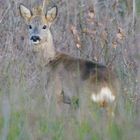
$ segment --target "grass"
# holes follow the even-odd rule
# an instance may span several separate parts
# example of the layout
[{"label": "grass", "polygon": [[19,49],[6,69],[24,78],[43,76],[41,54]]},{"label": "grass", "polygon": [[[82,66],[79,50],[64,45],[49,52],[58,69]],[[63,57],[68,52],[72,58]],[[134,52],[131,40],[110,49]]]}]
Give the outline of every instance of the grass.
[{"label": "grass", "polygon": [[[57,109],[55,99],[48,100],[45,98],[46,90],[45,86],[46,84],[46,77],[45,69],[40,67],[36,64],[34,56],[31,54],[27,44],[25,36],[26,37],[25,28],[18,14],[17,8],[18,4],[15,0],[15,6],[8,11],[0,24],[0,40],[1,44],[0,49],[0,140],[139,140],[140,136],[139,130],[140,126],[139,120],[140,114],[139,108],[140,108],[139,102],[133,97],[134,93],[139,93],[139,89],[135,90],[135,81],[134,72],[130,70],[126,66],[123,61],[123,56],[127,62],[128,57],[124,54],[132,51],[128,48],[132,45],[127,43],[119,46],[121,48],[115,48],[124,55],[118,56],[114,64],[117,65],[117,73],[120,79],[120,83],[122,84],[118,101],[118,106],[116,110],[116,117],[112,119],[106,117],[104,110],[100,109],[97,105],[90,103],[88,104],[87,108],[80,106],[80,102],[77,98],[73,98],[73,106],[74,106],[72,110],[65,110],[61,114],[57,115]],[[91,36],[90,36],[96,43],[96,47],[100,47],[100,42],[105,46],[107,46],[99,35],[97,40]],[[140,2],[137,0],[137,9],[140,13]],[[113,36],[115,36],[115,32],[110,23],[109,23]],[[110,53],[110,49],[106,55],[109,59]],[[88,38],[89,42],[84,44],[93,45]],[[112,41],[113,37],[111,35],[108,40]],[[81,16],[85,16],[83,12],[81,8]],[[58,25],[63,22],[58,21]],[[126,48],[128,52],[124,52]],[[79,109],[76,109],[78,105]],[[63,43],[61,41],[61,46]],[[82,36],[86,36],[85,34]],[[89,50],[91,51],[91,47]]]},{"label": "grass", "polygon": [[[42,110],[41,113],[35,110],[35,109],[29,112],[30,109],[26,108],[26,110],[23,106],[19,106],[22,110],[16,111],[11,110],[11,114],[9,124],[9,131],[8,140],[22,140],[27,139],[25,140],[36,139],[46,139],[51,140],[49,139],[58,140],[66,140],[64,139],[71,140],[72,138],[75,140],[105,140],[103,139],[112,140],[119,140],[117,139],[123,140],[128,139],[126,140],[133,139],[137,140],[139,139],[139,135],[138,128],[136,128],[134,123],[135,119],[134,118],[126,117],[128,116],[126,115],[131,116],[129,111],[130,107],[132,108],[131,104],[126,107],[127,110],[125,118],[121,117],[115,119],[113,120],[107,120],[103,117],[105,116],[98,116],[103,114],[102,113],[98,113],[98,111],[94,110],[94,113],[96,113],[96,117],[92,114],[87,116],[90,118],[86,118],[83,116],[72,116],[74,117],[66,116],[61,116],[61,118],[53,116],[48,115],[45,111],[45,106]],[[3,126],[3,122],[1,117],[0,122],[1,126]],[[123,118],[125,120],[120,120]]]},{"label": "grass", "polygon": [[136,3],[137,7],[136,5],[137,11],[137,13],[140,14],[140,1],[138,0],[136,0]]},{"label": "grass", "polygon": [[[134,107],[133,103],[132,103],[127,100],[124,109],[126,112],[116,118],[109,120],[105,118],[104,114],[98,107],[94,107],[90,106],[90,107],[87,111],[79,110],[79,113],[75,112],[65,115],[64,113],[60,116],[55,116],[55,107],[50,105],[50,109],[45,105],[46,100],[42,97],[43,95],[33,92],[37,97],[33,97],[30,92],[30,90],[25,92],[26,83],[22,78],[21,83],[21,87],[15,87],[15,84],[12,82],[9,87],[10,95],[9,101],[11,106],[11,110],[9,123],[9,127],[8,140],[24,140],[45,139],[52,140],[50,139],[57,140],[72,140],[70,139],[79,140],[115,140],[120,139],[118,140],[132,139],[139,140],[139,135],[138,128],[135,127],[135,119],[136,115],[135,112],[132,112]],[[0,131],[2,134],[2,127],[4,124],[4,122],[1,114],[0,119]],[[16,94],[17,101],[13,98]],[[13,81],[13,80],[10,76],[9,81]],[[42,89],[40,89],[35,91],[37,92]],[[18,88],[19,89],[21,93],[18,92]],[[86,115],[83,113],[87,113]],[[1,97],[2,100],[2,94]]]}]

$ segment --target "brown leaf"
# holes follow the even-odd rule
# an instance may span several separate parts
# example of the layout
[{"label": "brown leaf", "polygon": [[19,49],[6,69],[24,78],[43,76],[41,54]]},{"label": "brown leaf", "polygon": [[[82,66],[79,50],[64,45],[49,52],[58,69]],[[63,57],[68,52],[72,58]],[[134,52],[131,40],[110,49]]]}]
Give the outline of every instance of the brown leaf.
[{"label": "brown leaf", "polygon": [[118,30],[118,32],[116,36],[117,36],[117,39],[122,40],[124,39],[125,35],[125,34],[122,28],[119,27]]},{"label": "brown leaf", "polygon": [[95,13],[94,10],[90,10],[88,13],[88,17],[91,19],[93,19],[95,17]]},{"label": "brown leaf", "polygon": [[115,41],[112,42],[112,47],[115,48],[117,48],[117,42]]}]

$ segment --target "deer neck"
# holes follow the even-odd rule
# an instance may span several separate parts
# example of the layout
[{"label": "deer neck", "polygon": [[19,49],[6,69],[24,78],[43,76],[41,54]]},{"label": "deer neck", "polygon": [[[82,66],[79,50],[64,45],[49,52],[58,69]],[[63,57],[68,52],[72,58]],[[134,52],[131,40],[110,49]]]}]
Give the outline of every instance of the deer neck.
[{"label": "deer neck", "polygon": [[47,40],[43,43],[42,43],[40,47],[42,51],[41,54],[44,58],[44,59],[48,60],[47,61],[52,59],[56,56],[56,52],[53,41],[52,35],[50,31],[48,33]]}]

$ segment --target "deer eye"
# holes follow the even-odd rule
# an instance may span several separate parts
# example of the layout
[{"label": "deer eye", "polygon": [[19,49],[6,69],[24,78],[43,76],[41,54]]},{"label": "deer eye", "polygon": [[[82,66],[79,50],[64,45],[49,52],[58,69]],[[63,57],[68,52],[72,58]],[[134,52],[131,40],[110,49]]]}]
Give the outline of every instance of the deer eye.
[{"label": "deer eye", "polygon": [[48,27],[45,25],[41,28],[46,29]]},{"label": "deer eye", "polygon": [[29,29],[32,29],[32,27],[33,26],[29,25]]}]

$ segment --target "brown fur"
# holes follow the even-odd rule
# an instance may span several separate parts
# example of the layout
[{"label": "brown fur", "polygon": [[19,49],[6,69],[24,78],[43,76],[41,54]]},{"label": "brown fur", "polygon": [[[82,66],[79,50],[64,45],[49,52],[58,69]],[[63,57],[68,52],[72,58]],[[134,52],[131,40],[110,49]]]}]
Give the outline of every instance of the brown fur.
[{"label": "brown fur", "polygon": [[[63,83],[67,83],[67,87],[68,85],[70,87],[73,82],[75,86],[76,85],[75,89],[76,88],[80,88],[81,86],[88,90],[88,95],[90,98],[90,94],[94,93],[92,92],[98,93],[102,87],[108,87],[112,90],[112,94],[117,94],[113,91],[115,91],[115,86],[116,82],[115,82],[116,78],[115,74],[109,69],[105,66],[101,64],[95,63],[94,62],[82,59],[78,59],[71,56],[65,54],[59,53],[56,57],[47,64],[47,67],[51,68],[51,72],[53,73],[57,73],[57,74],[60,79],[63,88]],[[103,99],[102,107],[106,107],[107,105],[106,100],[105,102]],[[74,96],[77,94],[75,93],[71,93],[71,95],[65,95],[66,96]],[[72,81],[67,81],[67,79],[71,80]],[[69,84],[69,82],[72,82],[70,85]],[[63,91],[64,93],[65,94],[65,91]],[[64,88],[60,89],[63,90],[63,89]],[[113,81],[114,83],[112,83]],[[105,103],[106,105],[104,105]],[[55,80],[55,77],[54,78]],[[64,81],[66,82],[63,82]],[[75,87],[72,87],[73,88]],[[61,97],[61,94],[60,95]]]},{"label": "brown fur", "polygon": [[[41,38],[38,42],[34,42],[31,40],[38,53],[41,56],[43,56],[44,61],[48,70],[47,71],[48,80],[46,96],[49,100],[52,95],[56,95],[57,101],[62,103],[72,104],[73,100],[74,100],[77,104],[79,99],[87,98],[87,102],[91,102],[91,95],[93,95],[93,100],[97,100],[98,103],[103,107],[110,108],[107,110],[112,110],[112,104],[114,104],[116,99],[115,98],[117,91],[116,80],[117,82],[116,77],[110,69],[105,66],[101,64],[92,62],[92,61],[76,58],[56,51],[53,42],[53,38],[50,29],[50,27],[52,23],[55,19],[57,14],[57,9],[55,6],[46,13],[42,13],[39,17],[39,15],[34,15],[32,14],[33,12],[21,4],[20,7],[20,12],[22,17],[23,17],[27,24],[32,25],[33,25],[29,32],[30,36],[29,38],[36,35],[37,36]],[[47,25],[47,29],[42,28],[44,24]],[[99,95],[98,97],[95,95]],[[44,11],[46,10],[41,10]]]}]

